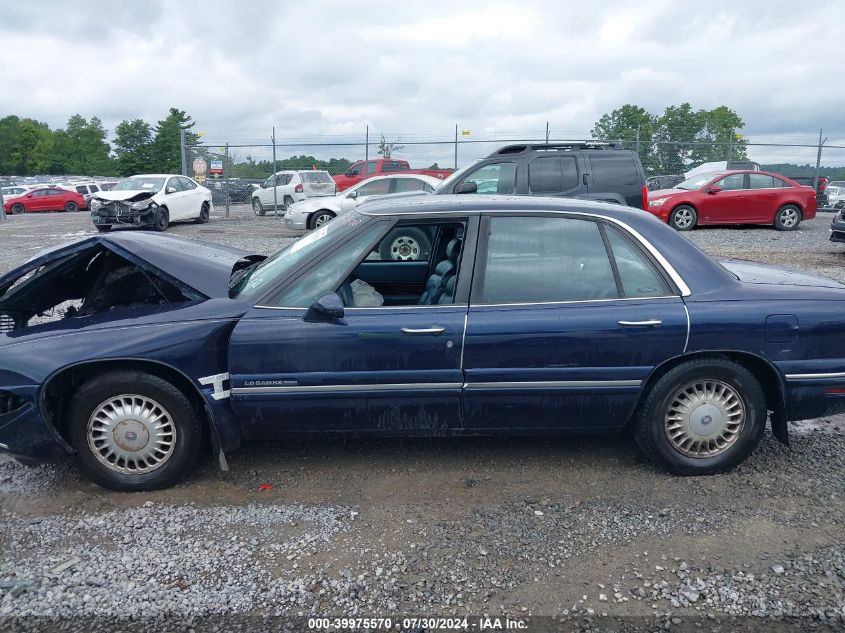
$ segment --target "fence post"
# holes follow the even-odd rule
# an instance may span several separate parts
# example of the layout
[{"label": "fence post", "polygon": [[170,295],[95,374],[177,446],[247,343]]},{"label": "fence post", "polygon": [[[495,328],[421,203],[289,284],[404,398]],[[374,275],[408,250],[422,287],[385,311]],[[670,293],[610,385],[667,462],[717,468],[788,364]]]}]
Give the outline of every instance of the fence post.
[{"label": "fence post", "polygon": [[275,217],[278,217],[278,212],[276,180],[275,175],[277,171],[276,154],[276,149],[275,128],[273,125],[272,132],[272,144],[273,166],[273,178],[272,182],[273,186],[274,214]]},{"label": "fence post", "polygon": [[456,123],[455,128],[454,153],[454,169],[457,170],[458,156],[458,126]]},{"label": "fence post", "polygon": [[549,129],[549,123],[547,120],[546,124],[545,139],[546,144],[550,143],[549,142],[549,134],[550,136]]},{"label": "fence post", "polygon": [[367,124],[365,132],[365,163],[361,171],[362,175],[366,175],[366,164],[368,160],[369,142],[369,127]]},{"label": "fence post", "polygon": [[226,208],[225,217],[228,218],[230,217],[230,194],[229,171],[229,146],[228,141],[225,146],[225,155],[223,164],[226,192]]},{"label": "fence post", "polygon": [[734,130],[730,130],[730,137],[728,141],[728,145],[727,160],[728,162],[732,160],[732,155],[733,141],[735,137],[735,133]]},{"label": "fence post", "polygon": [[186,145],[187,141],[187,135],[186,130],[182,129],[180,131],[180,144],[181,166],[181,175],[186,176],[188,175],[187,170],[187,149]]},{"label": "fence post", "polygon": [[813,183],[813,187],[818,193],[818,182],[819,178],[820,164],[822,152],[822,148],[827,139],[822,140],[823,129],[820,129],[816,163]]},{"label": "fence post", "polygon": [[636,132],[636,136],[635,143],[636,153],[639,158],[640,154],[640,124],[638,124]]},{"label": "fence post", "polygon": [[5,222],[6,220],[6,216],[4,204],[4,200],[1,188],[0,191],[0,223]]}]

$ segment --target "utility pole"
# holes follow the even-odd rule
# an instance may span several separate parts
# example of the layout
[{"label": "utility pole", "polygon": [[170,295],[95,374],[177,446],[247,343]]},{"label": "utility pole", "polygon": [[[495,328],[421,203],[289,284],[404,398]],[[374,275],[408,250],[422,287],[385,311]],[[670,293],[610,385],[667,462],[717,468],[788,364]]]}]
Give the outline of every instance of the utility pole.
[{"label": "utility pole", "polygon": [[549,123],[547,120],[546,124],[545,139],[546,144],[550,143],[549,142],[549,134],[550,136],[549,129]]},{"label": "utility pole", "polygon": [[819,178],[820,164],[822,152],[822,148],[824,144],[829,139],[827,138],[822,139],[823,130],[820,128],[819,136],[819,140],[815,170],[813,185],[814,189],[818,192],[818,184]]},{"label": "utility pole", "polygon": [[188,175],[187,170],[187,153],[186,148],[187,138],[187,134],[185,129],[180,129],[180,143],[181,165],[181,175],[186,176]]},{"label": "utility pole", "polygon": [[277,187],[276,186],[277,182],[276,177],[277,168],[276,157],[276,149],[275,126],[272,127],[272,137],[273,167],[272,183],[273,187],[274,212],[274,216],[278,217]]}]

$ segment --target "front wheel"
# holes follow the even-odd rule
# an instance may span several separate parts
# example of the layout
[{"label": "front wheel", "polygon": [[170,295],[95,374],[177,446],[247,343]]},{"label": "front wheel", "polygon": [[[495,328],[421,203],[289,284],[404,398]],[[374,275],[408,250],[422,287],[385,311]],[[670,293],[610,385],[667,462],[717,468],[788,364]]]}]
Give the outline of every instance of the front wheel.
[{"label": "front wheel", "polygon": [[687,361],[669,370],[652,386],[638,410],[635,421],[634,436],[640,448],[647,457],[666,466],[672,472],[684,475],[701,475],[717,473],[732,468],[744,460],[758,444],[764,431],[767,414],[765,398],[760,382],[744,367],[730,360],[718,358],[707,358]]},{"label": "front wheel", "polygon": [[404,261],[417,261],[426,259],[430,256],[431,243],[429,237],[423,230],[411,227],[395,229],[382,240],[379,249],[381,260]]},{"label": "front wheel", "polygon": [[315,213],[309,218],[308,223],[309,228],[313,230],[322,226],[335,217],[335,214],[330,211],[322,210]]},{"label": "front wheel", "polygon": [[252,200],[252,206],[255,216],[265,216],[265,210],[260,200],[255,196]]},{"label": "front wheel", "polygon": [[695,209],[688,205],[681,205],[674,209],[669,218],[669,225],[679,231],[686,231],[691,230],[697,225],[697,213]]},{"label": "front wheel", "polygon": [[798,226],[801,220],[801,211],[796,205],[786,205],[779,209],[775,216],[774,223],[774,228],[781,231],[791,231],[797,229]]},{"label": "front wheel", "polygon": [[166,207],[159,207],[155,212],[154,222],[153,227],[155,231],[161,232],[166,231],[169,226],[169,213]]},{"label": "front wheel", "polygon": [[183,392],[159,377],[136,371],[117,371],[97,376],[83,384],[71,401],[69,409],[69,430],[71,443],[76,450],[79,469],[97,484],[109,489],[123,491],[142,491],[168,487],[184,478],[196,462],[202,440],[202,426],[193,406]]},{"label": "front wheel", "polygon": [[207,202],[203,202],[200,213],[196,222],[200,224],[204,224],[209,221],[210,213],[209,205]]}]

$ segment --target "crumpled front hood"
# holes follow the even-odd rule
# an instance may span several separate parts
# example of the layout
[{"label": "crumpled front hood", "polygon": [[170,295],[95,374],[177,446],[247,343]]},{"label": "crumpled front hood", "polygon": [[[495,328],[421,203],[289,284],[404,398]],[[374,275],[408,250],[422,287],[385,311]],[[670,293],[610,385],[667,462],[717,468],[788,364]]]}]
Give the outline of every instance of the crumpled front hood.
[{"label": "crumpled front hood", "polygon": [[134,202],[154,197],[159,191],[139,190],[122,190],[116,191],[110,190],[108,191],[101,191],[94,195],[94,197],[105,201],[127,201]]},{"label": "crumpled front hood", "polygon": [[718,262],[738,277],[743,283],[785,286],[794,286],[841,289],[845,291],[845,284],[826,278],[779,267],[761,264],[744,260],[724,258],[718,258]]}]

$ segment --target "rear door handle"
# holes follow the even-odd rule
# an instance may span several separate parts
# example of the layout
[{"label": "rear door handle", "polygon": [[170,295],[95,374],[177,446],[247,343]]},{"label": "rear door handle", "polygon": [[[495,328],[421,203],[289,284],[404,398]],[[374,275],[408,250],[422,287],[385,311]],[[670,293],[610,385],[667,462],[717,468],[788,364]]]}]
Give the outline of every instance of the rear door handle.
[{"label": "rear door handle", "polygon": [[410,334],[433,335],[439,335],[445,331],[445,327],[439,327],[435,326],[428,328],[412,328],[402,327],[401,330],[403,333]]},{"label": "rear door handle", "polygon": [[636,321],[630,321],[622,320],[618,321],[618,325],[625,327],[654,327],[662,325],[662,320],[656,319],[648,319],[650,320]]}]

